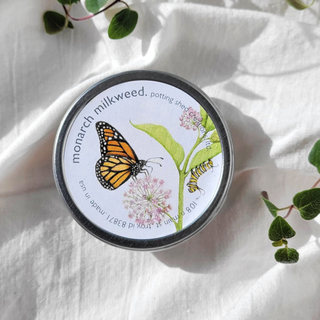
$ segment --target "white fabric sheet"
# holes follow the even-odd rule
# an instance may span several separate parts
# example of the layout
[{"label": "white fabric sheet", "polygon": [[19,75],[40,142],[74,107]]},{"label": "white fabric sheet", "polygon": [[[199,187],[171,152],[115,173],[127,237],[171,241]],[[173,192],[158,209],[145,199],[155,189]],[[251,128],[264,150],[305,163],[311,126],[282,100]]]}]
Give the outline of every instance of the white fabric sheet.
[{"label": "white fabric sheet", "polygon": [[[32,319],[241,319],[320,319],[320,279],[319,218],[309,222],[302,220],[297,212],[293,212],[288,220],[298,233],[288,244],[300,251],[300,261],[294,265],[281,265],[273,259],[274,251],[267,234],[272,218],[260,199],[259,192],[267,189],[272,200],[281,207],[289,205],[294,194],[313,185],[319,176],[307,160],[308,152],[315,141],[320,138],[320,50],[319,1],[308,11],[296,11],[283,0],[264,0],[134,1],[129,3],[139,14],[139,23],[131,36],[119,41],[112,41],[107,36],[108,21],[101,15],[92,20],[75,24],[75,28],[54,36],[46,35],[43,29],[42,14],[47,10],[63,11],[55,0],[16,0],[0,2],[1,32],[0,139],[0,318],[5,320]],[[84,91],[101,79],[120,72],[134,69],[167,71],[187,79],[201,88],[216,101],[231,131],[235,148],[235,176],[226,202],[220,213],[203,231],[179,246],[159,253],[141,253],[114,248],[96,239],[81,228],[71,217],[55,187],[51,168],[53,140],[60,121],[70,104]],[[71,10],[76,17],[87,14],[79,4]]]}]

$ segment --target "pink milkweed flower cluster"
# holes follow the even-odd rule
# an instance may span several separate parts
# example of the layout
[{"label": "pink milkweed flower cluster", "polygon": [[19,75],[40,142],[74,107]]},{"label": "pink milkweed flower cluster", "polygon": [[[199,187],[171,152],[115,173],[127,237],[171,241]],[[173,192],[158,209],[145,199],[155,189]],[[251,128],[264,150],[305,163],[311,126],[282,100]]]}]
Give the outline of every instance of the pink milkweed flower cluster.
[{"label": "pink milkweed flower cluster", "polygon": [[185,110],[179,119],[181,121],[180,125],[188,130],[197,130],[197,129],[201,123],[202,119],[202,118],[199,112],[195,111],[192,107],[189,107],[187,111]]},{"label": "pink milkweed flower cluster", "polygon": [[170,204],[167,204],[167,200],[171,197],[172,190],[164,190],[164,181],[160,179],[147,176],[131,182],[129,185],[129,190],[124,193],[124,198],[123,203],[125,208],[130,211],[128,215],[130,219],[135,219],[135,223],[146,224],[153,224],[162,222],[166,215],[172,208]]}]

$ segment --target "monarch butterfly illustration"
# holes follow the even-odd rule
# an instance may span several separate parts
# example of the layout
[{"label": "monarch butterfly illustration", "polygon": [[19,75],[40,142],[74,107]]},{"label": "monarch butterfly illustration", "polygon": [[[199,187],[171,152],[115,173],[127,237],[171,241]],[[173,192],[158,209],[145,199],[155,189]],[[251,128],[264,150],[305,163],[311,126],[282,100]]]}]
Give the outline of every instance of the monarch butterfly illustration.
[{"label": "monarch butterfly illustration", "polygon": [[204,190],[199,187],[197,183],[198,183],[198,179],[208,170],[214,167],[211,159],[209,159],[191,170],[191,173],[189,182],[187,184],[189,193],[193,193],[198,190],[200,192],[200,196],[202,194],[204,194]]},{"label": "monarch butterfly illustration", "polygon": [[[101,185],[108,190],[115,190],[127,181],[130,177],[135,178],[140,172],[144,172],[146,175],[149,174],[148,170],[144,168],[147,164],[147,162],[153,162],[148,160],[139,160],[135,152],[119,131],[109,124],[105,122],[96,122],[96,129],[99,137],[100,143],[101,158],[96,162],[96,176]],[[161,164],[154,162],[160,165],[161,167]]]}]

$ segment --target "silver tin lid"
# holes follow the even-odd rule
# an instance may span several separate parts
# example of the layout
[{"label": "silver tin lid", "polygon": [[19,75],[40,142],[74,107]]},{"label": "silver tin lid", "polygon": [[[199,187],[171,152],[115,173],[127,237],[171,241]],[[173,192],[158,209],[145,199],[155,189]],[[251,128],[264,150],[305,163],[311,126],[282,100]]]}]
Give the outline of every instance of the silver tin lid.
[{"label": "silver tin lid", "polygon": [[214,103],[198,88],[187,81],[167,73],[151,71],[130,71],[110,77],[98,83],[84,93],[67,112],[58,130],[54,151],[54,176],[57,187],[76,221],[87,231],[101,240],[118,247],[137,250],[156,251],[181,243],[199,231],[215,217],[225,200],[233,175],[233,148],[229,132]]}]

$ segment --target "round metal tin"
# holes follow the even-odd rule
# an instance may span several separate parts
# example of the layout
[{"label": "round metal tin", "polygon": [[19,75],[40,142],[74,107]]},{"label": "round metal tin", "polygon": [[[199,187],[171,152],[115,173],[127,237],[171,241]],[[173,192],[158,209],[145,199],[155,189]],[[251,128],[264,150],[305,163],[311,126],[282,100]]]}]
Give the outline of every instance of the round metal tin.
[{"label": "round metal tin", "polygon": [[152,71],[131,71],[112,76],[99,82],[84,93],[67,112],[59,128],[55,142],[53,168],[56,185],[73,217],[82,227],[97,238],[114,246],[129,249],[151,251],[161,250],[183,242],[199,231],[215,217],[224,202],[232,180],[234,163],[232,142],[227,126],[221,117],[215,104],[197,87],[185,80],[167,73]]}]

